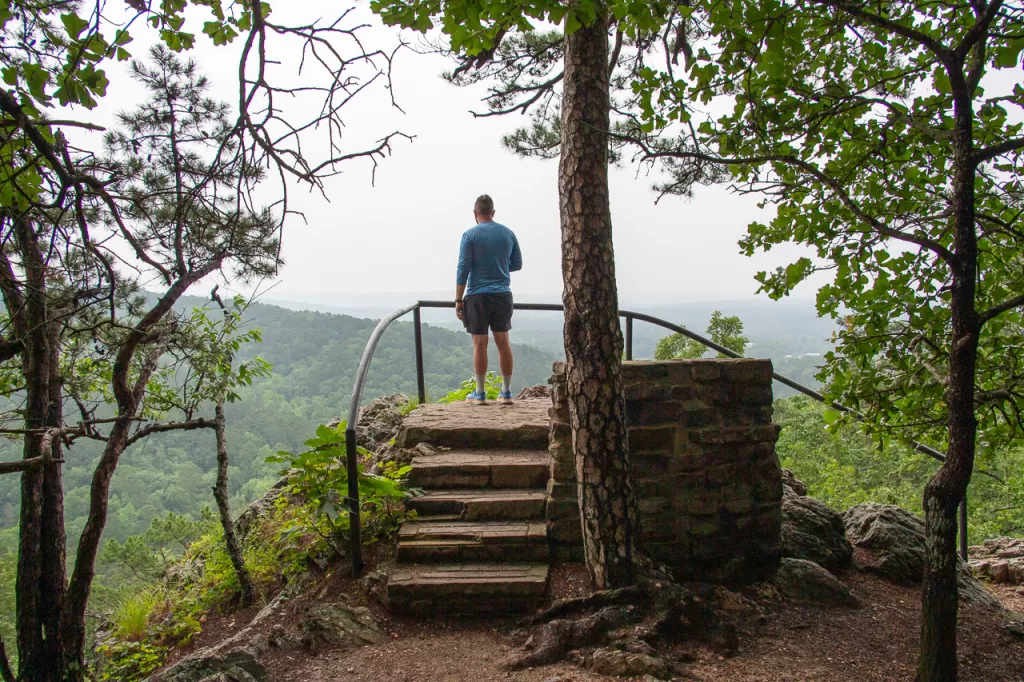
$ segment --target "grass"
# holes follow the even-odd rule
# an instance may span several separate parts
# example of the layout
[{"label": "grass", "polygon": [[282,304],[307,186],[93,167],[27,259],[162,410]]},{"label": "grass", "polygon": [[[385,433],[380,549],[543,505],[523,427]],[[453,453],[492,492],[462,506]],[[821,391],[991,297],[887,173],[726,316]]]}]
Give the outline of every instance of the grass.
[{"label": "grass", "polygon": [[137,642],[142,640],[147,635],[151,619],[161,601],[159,591],[155,588],[150,588],[128,597],[119,604],[114,614],[114,621],[117,635],[120,639]]}]

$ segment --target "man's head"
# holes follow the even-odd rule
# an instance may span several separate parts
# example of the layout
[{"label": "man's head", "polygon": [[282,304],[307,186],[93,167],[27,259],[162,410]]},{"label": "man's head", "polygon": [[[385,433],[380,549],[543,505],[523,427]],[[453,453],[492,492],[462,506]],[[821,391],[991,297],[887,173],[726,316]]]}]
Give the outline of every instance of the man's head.
[{"label": "man's head", "polygon": [[483,194],[476,199],[474,206],[474,214],[477,223],[487,222],[492,220],[495,213],[493,201],[489,195]]}]

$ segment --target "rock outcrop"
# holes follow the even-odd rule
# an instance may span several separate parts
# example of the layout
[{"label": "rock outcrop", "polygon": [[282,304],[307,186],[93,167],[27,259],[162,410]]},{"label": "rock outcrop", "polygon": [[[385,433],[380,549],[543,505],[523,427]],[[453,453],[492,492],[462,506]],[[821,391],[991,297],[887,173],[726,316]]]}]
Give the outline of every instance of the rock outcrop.
[{"label": "rock outcrop", "polygon": [[969,563],[976,575],[981,576],[995,583],[1013,584],[1015,585],[1024,584],[1024,539],[1005,537],[986,539],[982,545],[969,547]]},{"label": "rock outcrop", "polygon": [[806,486],[802,480],[796,478],[795,474],[790,469],[782,468],[782,480],[784,488],[784,495],[787,496],[793,495],[804,496],[807,492]]},{"label": "rock outcrop", "polygon": [[843,516],[823,503],[813,498],[794,494],[786,494],[782,501],[782,519],[781,542],[782,556],[812,561],[834,573],[838,573],[849,567],[853,556],[853,547],[846,537]]},{"label": "rock outcrop", "polygon": [[783,597],[792,601],[829,606],[845,606],[855,608],[860,606],[860,600],[850,591],[848,587],[820,565],[803,559],[783,558],[774,579],[775,585]]},{"label": "rock outcrop", "polygon": [[[301,634],[292,636],[277,620],[286,621],[285,606],[296,591],[286,589],[259,612],[247,626],[229,638],[215,645],[194,652],[163,671],[149,678],[146,682],[270,682],[270,677],[259,661],[260,657],[272,648],[286,648],[301,647],[311,651],[325,644],[345,649],[383,642],[387,638],[367,608],[350,606],[346,601],[315,603],[307,609],[300,622]],[[269,626],[269,635],[261,634]]]},{"label": "rock outcrop", "polygon": [[[856,568],[896,582],[905,583],[918,583],[923,579],[925,538],[923,521],[912,513],[898,506],[871,503],[853,506],[844,514],[847,536],[855,548],[853,561]],[[958,576],[959,597],[970,604],[1001,610],[1001,603],[974,578],[968,565],[960,561]]]},{"label": "rock outcrop", "polygon": [[386,446],[396,437],[403,421],[403,414],[402,409],[409,405],[409,400],[405,395],[397,393],[390,396],[377,398],[361,409],[356,427],[357,441],[359,445],[374,453]]}]

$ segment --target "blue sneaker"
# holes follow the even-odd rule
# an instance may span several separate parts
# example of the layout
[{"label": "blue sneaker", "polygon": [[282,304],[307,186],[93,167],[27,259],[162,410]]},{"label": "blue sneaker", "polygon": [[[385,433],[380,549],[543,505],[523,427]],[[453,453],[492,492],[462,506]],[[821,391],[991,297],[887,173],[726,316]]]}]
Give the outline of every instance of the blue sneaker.
[{"label": "blue sneaker", "polygon": [[466,402],[471,404],[475,404],[482,405],[486,403],[486,394],[476,391],[472,391],[466,398]]},{"label": "blue sneaker", "polygon": [[513,399],[511,391],[501,391],[498,396],[497,402],[502,405],[513,405]]}]

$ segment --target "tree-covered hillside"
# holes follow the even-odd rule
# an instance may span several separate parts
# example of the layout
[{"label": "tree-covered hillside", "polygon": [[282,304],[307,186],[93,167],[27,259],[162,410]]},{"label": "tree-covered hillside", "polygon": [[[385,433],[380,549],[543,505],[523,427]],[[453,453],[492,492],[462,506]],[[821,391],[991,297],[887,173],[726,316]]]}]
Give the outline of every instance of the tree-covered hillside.
[{"label": "tree-covered hillside", "polygon": [[[377,321],[333,314],[287,310],[276,306],[255,304],[246,313],[248,324],[263,331],[263,343],[245,349],[273,363],[273,374],[241,392],[242,401],[226,405],[231,463],[230,493],[236,513],[277,479],[278,465],[265,463],[265,458],[279,450],[296,451],[319,424],[346,414],[361,353]],[[105,537],[121,540],[144,531],[154,517],[169,511],[193,516],[202,506],[213,503],[211,490],[217,469],[213,431],[154,434],[126,452],[114,476]],[[414,397],[416,386],[412,323],[401,321],[392,324],[381,340],[367,378],[364,400],[401,391]],[[423,338],[428,399],[442,396],[472,375],[471,344],[468,334],[424,325]],[[68,454],[64,474],[69,532],[78,533],[88,507],[90,478],[101,447],[95,441],[77,441]],[[526,346],[516,346],[515,388],[546,382],[557,354]],[[17,522],[19,500],[18,476],[0,477],[0,529],[12,528]],[[17,460],[20,442],[4,443],[0,460]],[[185,308],[204,305],[201,298],[184,299]]]}]

